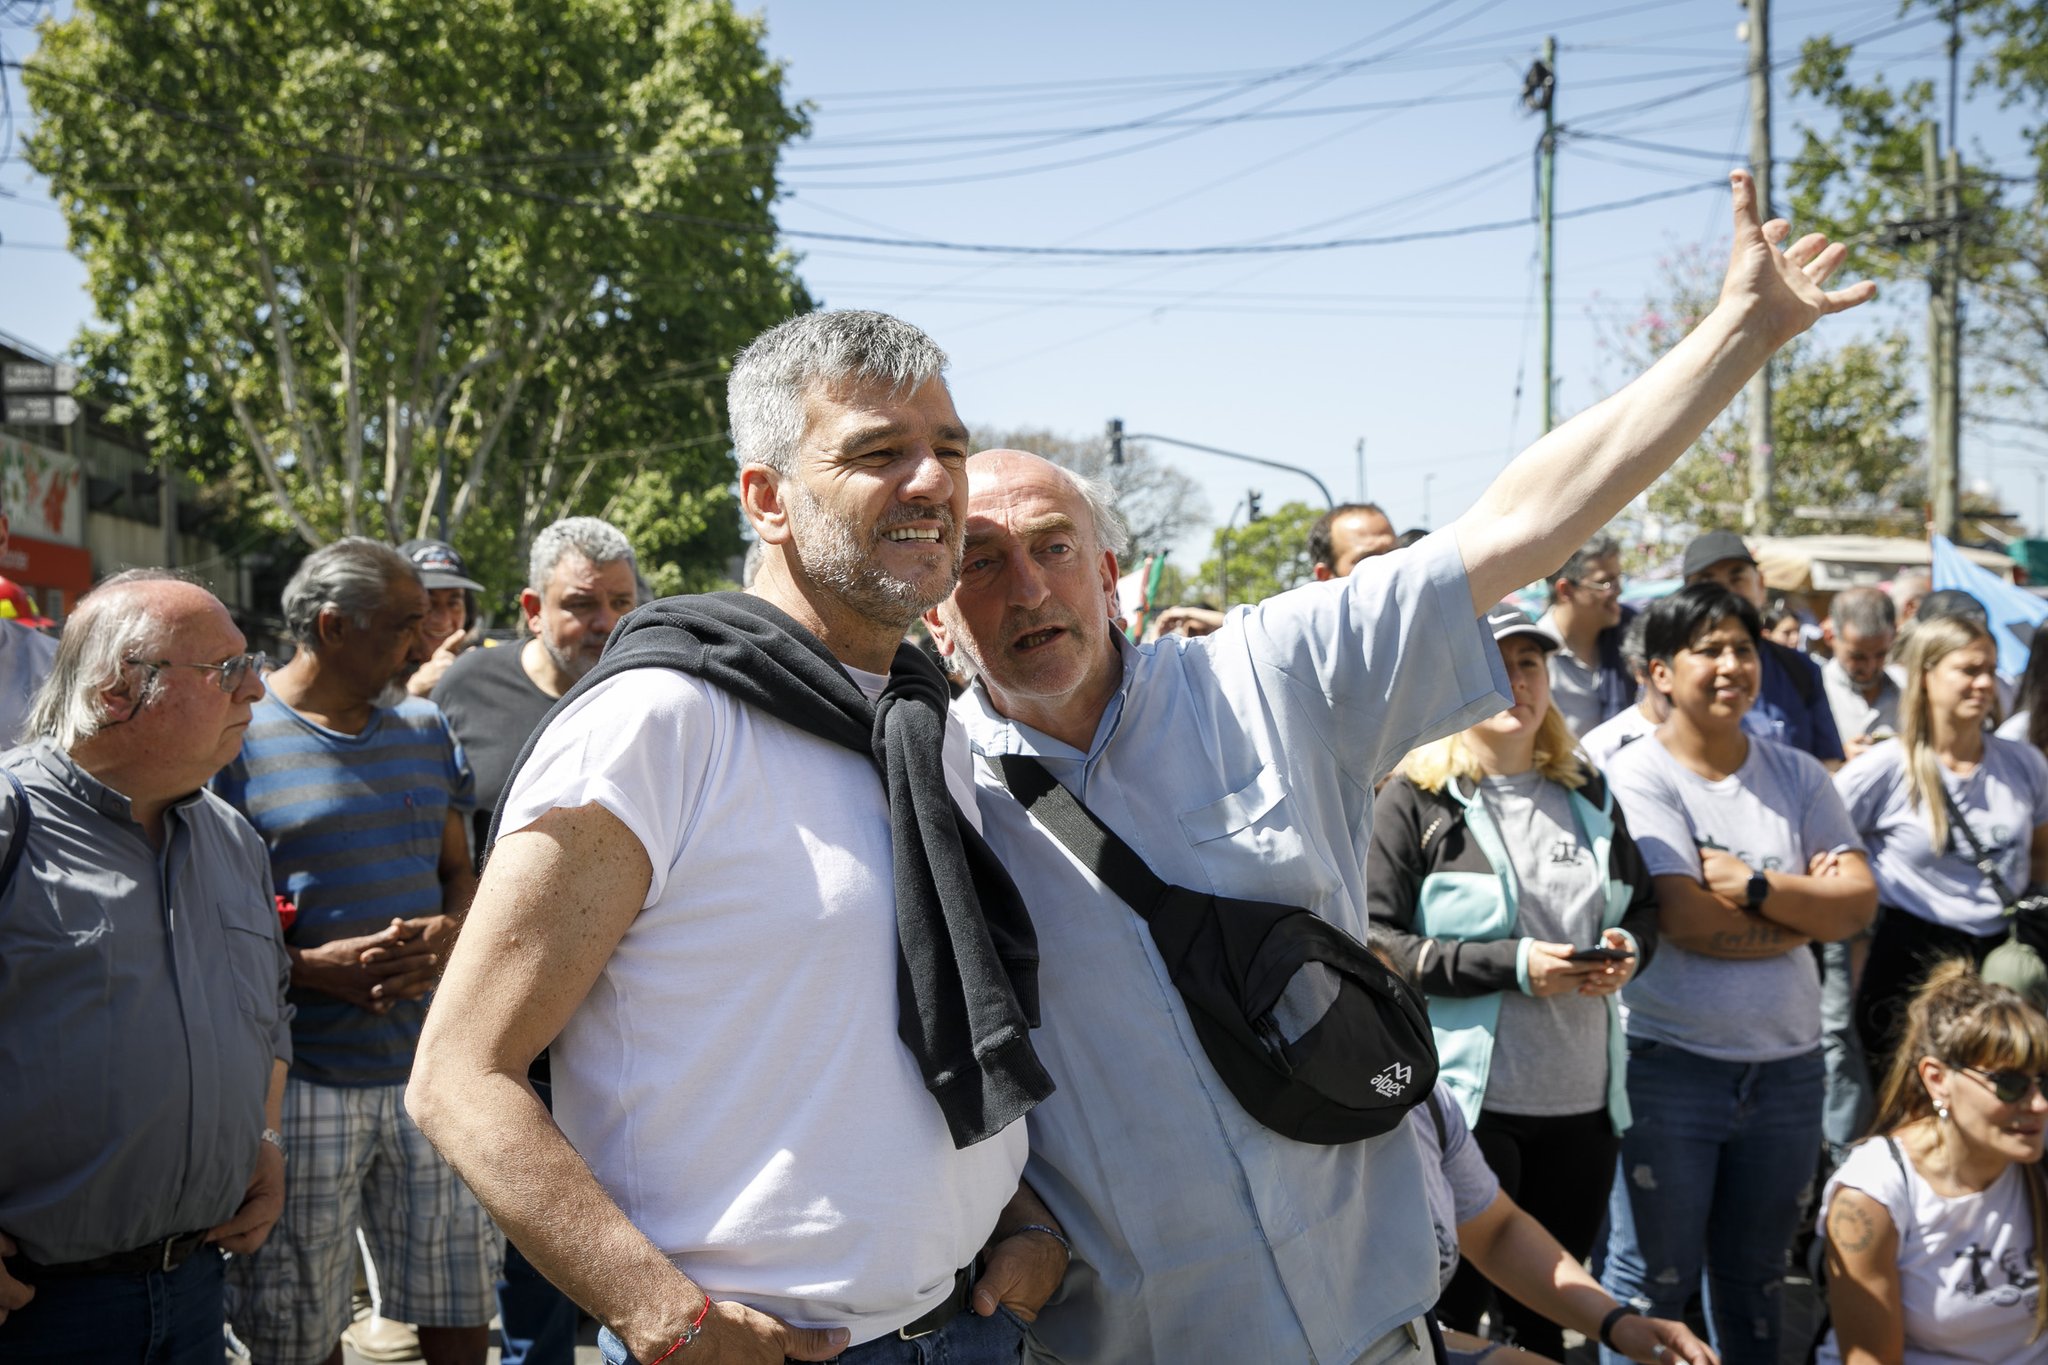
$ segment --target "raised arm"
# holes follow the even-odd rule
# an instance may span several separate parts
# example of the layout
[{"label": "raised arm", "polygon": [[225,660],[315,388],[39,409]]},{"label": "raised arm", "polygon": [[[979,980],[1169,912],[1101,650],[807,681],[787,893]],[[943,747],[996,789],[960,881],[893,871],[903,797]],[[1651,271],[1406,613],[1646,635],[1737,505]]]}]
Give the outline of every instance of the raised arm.
[{"label": "raised arm", "polygon": [[[569,1020],[640,911],[653,875],[647,852],[628,827],[604,807],[553,810],[498,842],[425,1025],[405,1099],[410,1115],[537,1269],[617,1334],[638,1359],[652,1359],[669,1349],[704,1307],[706,1296],[627,1218],[557,1127],[526,1079],[527,1067]],[[845,1331],[798,1330],[734,1302],[713,1303],[692,1357],[702,1362],[831,1358],[847,1344]]]},{"label": "raised arm", "polygon": [[1482,614],[1506,594],[1554,570],[1680,456],[1777,349],[1825,316],[1861,304],[1876,295],[1871,281],[1830,293],[1823,285],[1845,257],[1847,248],[1811,233],[1780,253],[1775,246],[1790,230],[1782,219],[1760,224],[1753,184],[1746,171],[1731,172],[1735,242],[1717,306],[1688,336],[1629,386],[1552,431],[1515,459],[1455,526],[1477,613]]}]

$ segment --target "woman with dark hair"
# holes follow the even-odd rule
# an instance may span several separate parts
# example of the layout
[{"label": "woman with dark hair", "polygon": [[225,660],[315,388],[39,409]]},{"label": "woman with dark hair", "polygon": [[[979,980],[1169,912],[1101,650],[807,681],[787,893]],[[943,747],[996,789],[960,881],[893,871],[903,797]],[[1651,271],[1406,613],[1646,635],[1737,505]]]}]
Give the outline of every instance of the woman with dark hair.
[{"label": "woman with dark hair", "polygon": [[1950,958],[1937,963],[1907,1005],[1904,1026],[1869,1139],[1856,1146],[1825,1187],[1821,1211],[1832,1327],[1815,1355],[1820,1365],[2006,1365],[2010,1362],[2048,1362],[2048,1307],[2040,1288],[2048,1267],[2048,1187],[2041,1166],[2048,1115],[2042,1080],[2048,1069],[2048,1021],[2010,990],[1978,980],[1966,959]]},{"label": "woman with dark hair", "polygon": [[[1502,605],[1486,618],[1513,689],[1513,707],[1410,754],[1377,800],[1366,875],[1374,941],[1427,993],[1444,1081],[1506,1193],[1579,1260],[1592,1248],[1627,1113],[1622,1032],[1614,994],[1646,963],[1655,943],[1655,907],[1642,861],[1599,776],[1583,764],[1563,715],[1552,705],[1547,658],[1557,642],[1517,608]],[[1440,1322],[1470,1333],[1488,1313],[1495,1329],[1541,1356],[1561,1357],[1563,1338],[1556,1322],[1517,1299],[1493,1295],[1480,1270],[1465,1268],[1438,1303]]]},{"label": "woman with dark hair", "polygon": [[1802,645],[1802,619],[1789,598],[1779,595],[1768,600],[1761,614],[1761,623],[1764,636],[1788,648],[1799,649]]},{"label": "woman with dark hair", "polygon": [[1777,1365],[1780,1329],[1779,1285],[1822,1134],[1821,984],[1810,942],[1844,940],[1868,925],[1877,897],[1852,825],[1820,761],[1804,752],[1744,733],[1743,719],[1760,689],[1760,623],[1751,604],[1714,584],[1700,582],[1650,606],[1645,634],[1651,684],[1670,700],[1672,711],[1655,733],[1618,752],[1606,770],[1654,884],[1660,937],[1658,967],[1626,987],[1627,1090],[1635,1122],[1623,1136],[1619,1175],[1613,1185],[1604,1286],[1615,1298],[1661,1317],[1678,1317],[1704,1282],[1713,1344],[1732,1365]]},{"label": "woman with dark hair", "polygon": [[2008,909],[2028,886],[2048,881],[2048,759],[2028,744],[1987,734],[1984,727],[1996,704],[1995,645],[1983,623],[1968,616],[1923,617],[1905,633],[1896,650],[1903,676],[1899,740],[1878,745],[1849,763],[1836,775],[1836,785],[1869,852],[1884,909],[1873,936],[1855,1001],[1858,1032],[1874,1075],[1884,1075],[1903,1004],[1934,958],[1959,955],[1979,965],[2008,933]]}]

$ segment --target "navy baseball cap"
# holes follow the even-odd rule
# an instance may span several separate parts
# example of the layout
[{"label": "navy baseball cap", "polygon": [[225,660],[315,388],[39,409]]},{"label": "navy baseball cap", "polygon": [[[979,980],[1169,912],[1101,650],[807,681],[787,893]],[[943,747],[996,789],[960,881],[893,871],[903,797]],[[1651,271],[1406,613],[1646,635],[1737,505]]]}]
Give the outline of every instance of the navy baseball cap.
[{"label": "navy baseball cap", "polygon": [[413,539],[397,547],[418,569],[423,584],[428,590],[454,588],[472,591],[485,591],[482,584],[466,576],[466,567],[460,555],[447,543],[431,539]]}]

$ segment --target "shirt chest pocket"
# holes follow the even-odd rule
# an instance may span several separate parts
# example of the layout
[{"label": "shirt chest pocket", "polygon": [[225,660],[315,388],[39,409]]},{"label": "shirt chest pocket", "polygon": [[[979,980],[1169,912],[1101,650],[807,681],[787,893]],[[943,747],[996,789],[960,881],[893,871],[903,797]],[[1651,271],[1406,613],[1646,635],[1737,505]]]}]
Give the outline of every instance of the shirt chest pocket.
[{"label": "shirt chest pocket", "polygon": [[267,1036],[278,1020],[281,1007],[279,988],[281,962],[277,945],[267,933],[232,925],[224,925],[225,949],[233,975],[237,1001],[242,1011]]},{"label": "shirt chest pocket", "polygon": [[1217,894],[1313,908],[1339,889],[1339,878],[1303,834],[1294,801],[1278,768],[1268,763],[1244,786],[1213,803],[1178,815],[1181,828]]}]

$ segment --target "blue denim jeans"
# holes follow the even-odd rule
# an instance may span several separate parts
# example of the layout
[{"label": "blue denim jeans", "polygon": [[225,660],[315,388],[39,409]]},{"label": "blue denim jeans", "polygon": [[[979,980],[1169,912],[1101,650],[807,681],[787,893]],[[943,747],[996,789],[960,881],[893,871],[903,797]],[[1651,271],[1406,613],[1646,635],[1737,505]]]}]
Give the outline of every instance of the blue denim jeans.
[{"label": "blue denim jeans", "polygon": [[[893,1333],[849,1349],[836,1359],[844,1365],[1012,1365],[1021,1360],[1025,1326],[1007,1308],[999,1307],[994,1315],[984,1318],[970,1308],[959,1313],[938,1332],[907,1341]],[[608,1328],[599,1330],[598,1344],[605,1365],[637,1365],[633,1358]]]},{"label": "blue denim jeans", "polygon": [[224,1295],[221,1253],[204,1246],[175,1271],[32,1280],[36,1297],[0,1324],[0,1359],[11,1365],[101,1365],[114,1360],[131,1365],[220,1365],[224,1358]]},{"label": "blue denim jeans", "polygon": [[[1653,1315],[1679,1319],[1694,1288],[1701,1289],[1712,1341],[1726,1365],[1778,1365],[1781,1292],[1790,1246],[1810,1192],[1821,1137],[1824,1070],[1820,1051],[1768,1064],[1711,1060],[1668,1044],[1631,1041],[1627,1083],[1635,1121],[1623,1138],[1619,1168],[1610,1201],[1610,1228],[1603,1282],[1610,1294]],[[1624,1356],[1602,1349],[1602,1365],[1626,1365]]]}]

